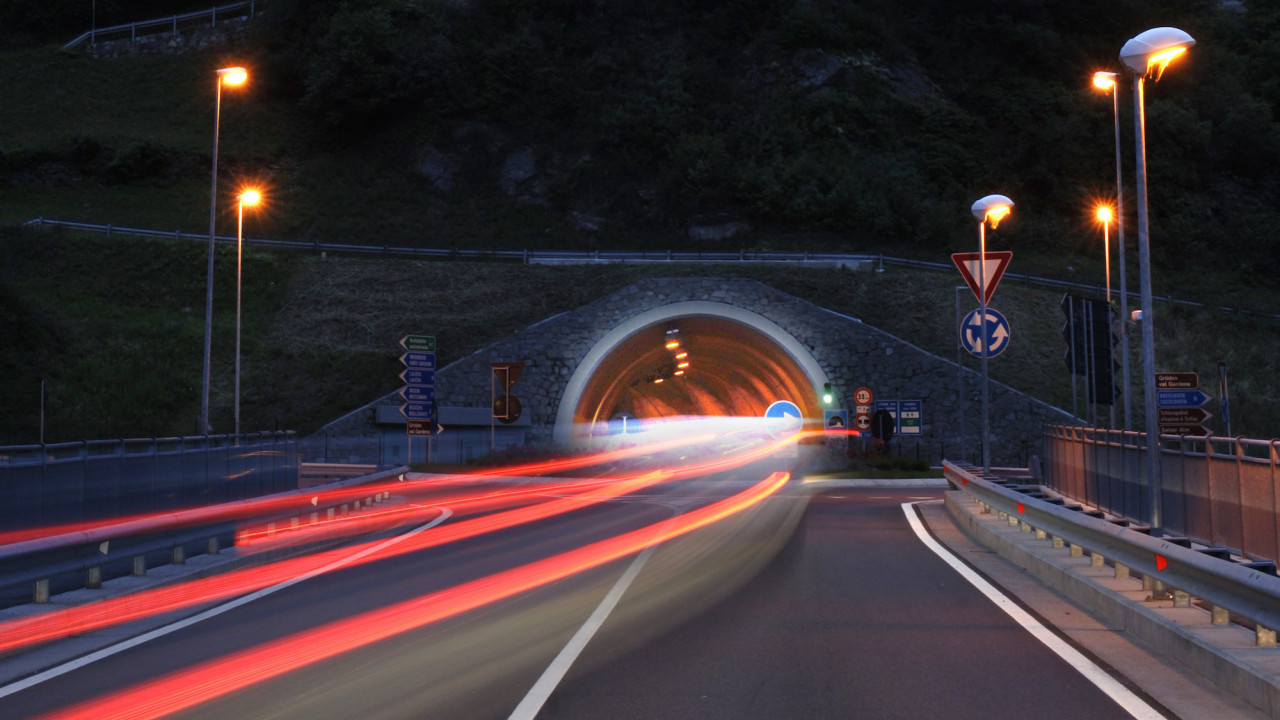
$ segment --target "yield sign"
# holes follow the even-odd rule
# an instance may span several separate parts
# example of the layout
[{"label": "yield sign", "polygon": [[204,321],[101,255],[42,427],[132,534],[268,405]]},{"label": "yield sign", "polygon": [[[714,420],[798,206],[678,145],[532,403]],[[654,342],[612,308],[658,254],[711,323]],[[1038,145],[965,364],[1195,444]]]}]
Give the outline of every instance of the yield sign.
[{"label": "yield sign", "polygon": [[977,279],[980,274],[981,258],[981,253],[954,253],[951,258],[979,302],[984,302],[980,287],[985,287],[985,302],[989,302],[1000,280],[1012,257],[1012,251],[986,252],[985,270],[986,274],[985,282],[980,285]]}]

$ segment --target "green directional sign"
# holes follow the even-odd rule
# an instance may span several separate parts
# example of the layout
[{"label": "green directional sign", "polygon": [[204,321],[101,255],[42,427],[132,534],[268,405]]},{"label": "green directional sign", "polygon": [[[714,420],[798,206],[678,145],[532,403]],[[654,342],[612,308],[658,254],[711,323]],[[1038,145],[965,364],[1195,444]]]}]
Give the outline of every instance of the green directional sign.
[{"label": "green directional sign", "polygon": [[413,352],[435,352],[436,348],[436,340],[434,336],[416,335],[407,335],[400,340],[401,346],[406,350]]}]

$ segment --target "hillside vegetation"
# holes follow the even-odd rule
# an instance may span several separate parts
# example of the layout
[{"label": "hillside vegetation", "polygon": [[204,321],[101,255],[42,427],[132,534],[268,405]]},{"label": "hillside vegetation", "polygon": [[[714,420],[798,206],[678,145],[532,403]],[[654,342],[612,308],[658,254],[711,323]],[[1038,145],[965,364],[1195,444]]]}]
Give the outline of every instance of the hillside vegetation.
[{"label": "hillside vegetation", "polygon": [[[235,234],[234,190],[250,182],[266,186],[268,205],[245,216],[249,236],[434,247],[836,249],[932,259],[977,248],[969,204],[990,192],[1006,193],[1017,202],[1013,217],[988,235],[989,248],[1015,250],[1015,270],[1090,282],[1102,278],[1101,236],[1088,207],[1115,192],[1111,100],[1089,88],[1092,71],[1116,68],[1123,41],[1148,27],[1173,24],[1197,38],[1198,45],[1147,90],[1152,255],[1156,293],[1274,312],[1280,236],[1279,9],[1270,3],[1016,0],[995,5],[974,0],[706,2],[695,11],[652,1],[271,0],[245,41],[192,55],[102,59],[41,44],[86,30],[77,3],[15,0],[0,18],[0,225],[38,217],[192,232],[207,230],[215,68],[241,63],[252,70],[248,86],[222,93],[218,231]],[[203,326],[204,246],[36,234],[9,229],[2,234],[0,442],[29,442],[36,436],[40,377],[50,380],[46,422],[52,439],[195,432]],[[246,427],[311,429],[395,387],[395,338],[408,331],[436,333],[448,359],[632,281],[636,268],[544,268],[363,261],[252,251],[246,260]],[[1208,386],[1220,359],[1231,367],[1235,432],[1275,435],[1275,322],[1242,320],[1210,311],[1160,310],[1157,326],[1160,369],[1200,371]],[[952,358],[953,276],[837,274],[770,270],[771,284],[875,325]],[[1069,410],[1057,293],[1040,294],[1019,310],[1021,288],[1001,288],[999,307],[1014,323],[1015,343],[992,373]],[[215,428],[229,427],[234,263],[219,254],[215,327]],[[1126,83],[1119,102],[1127,200],[1132,204],[1132,103]],[[1128,218],[1129,286],[1138,288],[1132,206]],[[694,267],[661,272],[746,273],[747,269]],[[154,14],[191,4],[156,2],[144,6]]]}]

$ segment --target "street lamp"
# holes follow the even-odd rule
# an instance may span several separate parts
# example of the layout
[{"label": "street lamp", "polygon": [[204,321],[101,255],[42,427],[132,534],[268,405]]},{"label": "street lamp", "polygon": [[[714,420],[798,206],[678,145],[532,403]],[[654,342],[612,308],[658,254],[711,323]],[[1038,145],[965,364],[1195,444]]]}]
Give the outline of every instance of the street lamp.
[{"label": "street lamp", "polygon": [[212,323],[213,287],[217,182],[217,166],[221,91],[224,84],[235,86],[243,84],[247,79],[247,71],[239,66],[217,70],[216,85],[215,124],[212,159],[208,260],[207,265],[205,329],[203,355],[201,418],[200,433],[207,435],[210,429],[209,420],[211,335]]},{"label": "street lamp", "polygon": [[1120,316],[1121,320],[1119,330],[1123,368],[1122,385],[1124,424],[1125,431],[1131,429],[1131,416],[1129,344],[1127,338],[1128,311],[1127,306],[1127,283],[1125,241],[1124,208],[1121,164],[1120,127],[1118,119],[1118,90],[1116,73],[1099,71],[1094,74],[1093,83],[1095,87],[1110,92],[1113,100],[1113,109],[1115,144],[1116,186],[1116,215],[1120,285]]},{"label": "street lamp", "polygon": [[234,434],[239,437],[240,431],[240,388],[241,366],[241,308],[243,224],[243,210],[246,205],[252,206],[260,203],[261,195],[257,190],[250,189],[240,194],[237,199],[237,275],[236,298],[236,320],[234,414]]},{"label": "street lamp", "polygon": [[972,205],[971,210],[974,216],[979,222],[980,237],[978,293],[980,302],[980,326],[983,331],[981,342],[981,375],[982,435],[981,440],[984,476],[990,475],[989,420],[988,349],[985,332],[987,318],[988,280],[985,265],[985,226],[989,222],[994,230],[1003,218],[1009,215],[1014,204],[1007,196],[993,194],[980,199]]},{"label": "street lamp", "polygon": [[[1104,232],[1104,257],[1107,310],[1108,339],[1113,320],[1111,304],[1111,285],[1109,239],[1109,226],[1112,215],[1112,209],[1106,205],[1099,205],[1096,209],[1096,218],[1103,224]],[[1110,408],[1110,427],[1115,428],[1116,420],[1114,400],[1115,396],[1114,361],[1114,351],[1109,341],[1108,346],[1108,376],[1110,380],[1108,390],[1110,394],[1108,401]],[[1095,379],[1094,395],[1096,404],[1097,387]]]},{"label": "street lamp", "polygon": [[1103,224],[1104,230],[1104,255],[1106,298],[1108,305],[1110,305],[1111,299],[1111,292],[1109,242],[1109,226],[1112,215],[1111,207],[1104,205],[1099,205],[1096,209],[1096,219]]},{"label": "street lamp", "polygon": [[1169,62],[1195,44],[1195,40],[1181,29],[1160,27],[1145,31],[1127,41],[1121,49],[1119,56],[1122,64],[1134,74],[1134,99],[1135,113],[1137,212],[1140,277],[1141,327],[1143,358],[1147,480],[1150,493],[1150,522],[1153,530],[1162,526],[1161,479],[1159,473],[1159,435],[1155,379],[1154,343],[1147,203],[1145,144],[1144,81],[1149,74],[1158,81]]}]

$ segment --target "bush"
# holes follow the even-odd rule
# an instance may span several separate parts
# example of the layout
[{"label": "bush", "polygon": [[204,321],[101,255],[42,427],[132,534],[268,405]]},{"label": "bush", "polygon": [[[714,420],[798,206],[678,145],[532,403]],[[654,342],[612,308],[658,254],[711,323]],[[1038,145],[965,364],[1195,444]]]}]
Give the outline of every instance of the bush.
[{"label": "bush", "polygon": [[114,158],[105,168],[103,180],[109,184],[129,184],[159,179],[170,174],[173,168],[171,153],[164,148],[149,141],[143,141],[130,146]]}]

